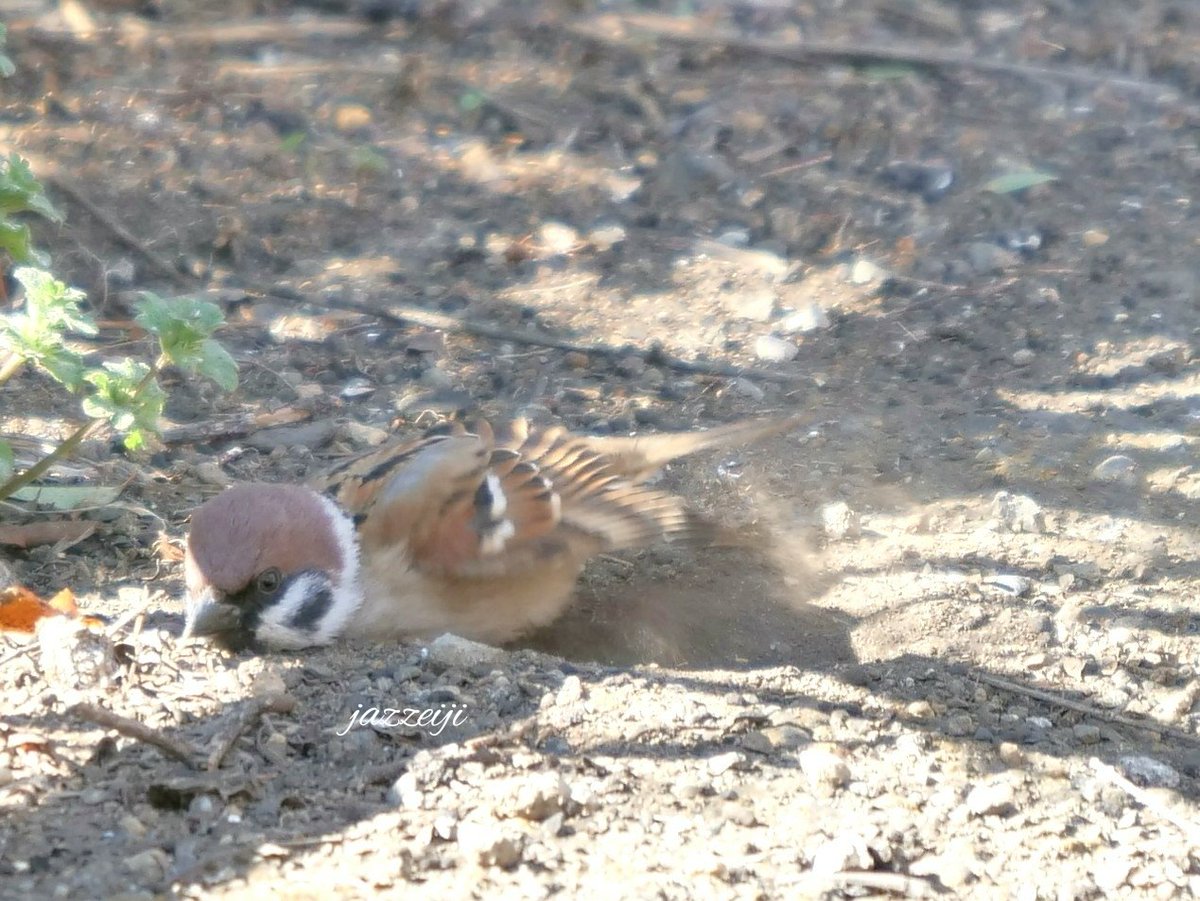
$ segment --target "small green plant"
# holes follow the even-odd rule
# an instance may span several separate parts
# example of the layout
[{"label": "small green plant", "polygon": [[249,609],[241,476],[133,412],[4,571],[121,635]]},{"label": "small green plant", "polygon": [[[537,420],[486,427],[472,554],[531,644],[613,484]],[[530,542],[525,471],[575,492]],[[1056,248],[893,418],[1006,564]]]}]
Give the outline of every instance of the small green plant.
[{"label": "small green plant", "polygon": [[[15,153],[0,159],[0,275],[8,264],[19,265],[13,274],[23,290],[24,310],[0,314],[0,388],[27,366],[39,370],[71,392],[83,394],[82,407],[87,419],[50,452],[19,473],[11,446],[0,440],[0,502],[11,496],[43,475],[51,466],[73,453],[84,440],[107,423],[131,450],[144,446],[147,436],[156,433],[166,397],[157,377],[167,364],[211,379],[227,392],[237,388],[237,363],[211,335],[224,323],[220,309],[213,304],[186,297],[165,299],[151,293],[143,293],[135,321],[157,340],[157,353],[151,363],[128,357],[91,366],[71,340],[72,335],[94,336],[98,331],[92,319],[80,306],[85,294],[70,287],[47,271],[49,258],[33,246],[29,226],[12,218],[29,212],[57,222],[62,218],[25,160]],[[4,52],[6,29],[0,23],[0,77],[11,75],[15,67]]]},{"label": "small green plant", "polygon": [[174,365],[186,373],[205,376],[229,392],[237,386],[237,363],[211,335],[224,323],[220,309],[213,304],[186,297],[166,299],[149,292],[143,294],[135,321],[156,339],[158,351],[152,364],[128,357],[89,367],[81,354],[68,343],[69,333],[95,334],[95,325],[77,306],[83,295],[41,270],[24,267],[13,273],[24,289],[25,311],[0,317],[0,347],[8,356],[0,368],[0,386],[28,363],[75,393],[90,388],[81,405],[88,419],[50,453],[20,473],[15,473],[11,449],[0,444],[0,501],[36,480],[57,461],[66,457],[101,426],[108,423],[130,449],[143,447],[148,435],[156,434],[166,395],[157,379],[164,366]]},{"label": "small green plant", "polygon": [[29,212],[34,213],[56,222],[61,221],[62,216],[46,197],[43,187],[33,174],[27,162],[14,152],[6,159],[0,158],[0,251],[6,252],[13,262],[19,263],[32,263],[43,266],[49,265],[48,256],[33,247],[29,225],[12,220],[12,215]]}]

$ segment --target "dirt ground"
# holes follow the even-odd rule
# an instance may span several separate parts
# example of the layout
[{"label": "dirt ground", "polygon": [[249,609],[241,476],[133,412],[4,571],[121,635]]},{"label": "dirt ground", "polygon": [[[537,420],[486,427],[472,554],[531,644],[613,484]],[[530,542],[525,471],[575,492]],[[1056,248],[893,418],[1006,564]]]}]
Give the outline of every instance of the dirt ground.
[{"label": "dirt ground", "polygon": [[[797,897],[1170,898],[1200,895],[1200,633],[1197,502],[1200,497],[1200,220],[1192,195],[1200,170],[1200,11],[1189,2],[732,2],[158,2],[2,0],[17,74],[0,85],[0,146],[29,156],[68,220],[36,235],[105,323],[96,358],[146,349],[129,321],[138,290],[198,295],[223,305],[242,383],[234,395],[169,372],[168,425],[154,452],[130,456],[105,439],[53,475],[57,482],[125,486],[116,502],[75,514],[98,527],[79,544],[0,549],[17,580],[46,593],[68,586],[111,624],[96,634],[47,625],[36,639],[0,637],[0,897],[338,897],[793,898]],[[297,480],[344,456],[458,410],[523,414],[596,433],[656,432],[804,410],[807,425],[762,446],[672,465],[663,481],[715,516],[763,535],[754,550],[652,551],[599,560],[585,574],[574,611],[518,648],[492,649],[453,641],[240,657],[180,642],[182,577],[177,559],[192,508],[236,479]],[[0,388],[0,429],[24,454],[73,428],[79,407],[33,373]],[[433,711],[451,723],[379,722],[348,728],[369,707]],[[96,724],[98,707],[143,724],[147,736]],[[62,515],[3,506],[12,524]]]}]

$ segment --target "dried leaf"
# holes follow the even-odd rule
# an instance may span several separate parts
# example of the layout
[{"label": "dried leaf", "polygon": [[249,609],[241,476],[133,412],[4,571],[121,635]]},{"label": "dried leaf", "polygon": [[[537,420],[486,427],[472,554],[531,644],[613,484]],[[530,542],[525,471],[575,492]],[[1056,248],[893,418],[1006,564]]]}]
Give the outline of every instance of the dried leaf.
[{"label": "dried leaf", "polygon": [[93,534],[97,526],[96,522],[59,520],[35,522],[19,525],[0,525],[0,544],[9,545],[24,549],[36,546],[66,542],[70,545],[82,540]]},{"label": "dried leaf", "polygon": [[47,602],[23,586],[10,586],[0,589],[0,630],[32,634],[40,620],[52,616],[67,616],[77,619],[86,625],[95,627],[104,625],[104,619],[90,615],[81,615],[74,596],[70,589],[63,589]]},{"label": "dried leaf", "polygon": [[12,496],[16,499],[63,511],[103,507],[115,501],[121,491],[121,487],[114,488],[103,486],[30,486],[15,492]]},{"label": "dried leaf", "polygon": [[169,535],[164,531],[160,531],[153,545],[153,549],[159,560],[165,563],[178,563],[184,559],[185,553],[179,546],[173,543]]},{"label": "dried leaf", "polygon": [[20,586],[15,586],[0,590],[0,629],[19,632],[32,633],[38,620],[46,616],[59,614],[32,592]]}]

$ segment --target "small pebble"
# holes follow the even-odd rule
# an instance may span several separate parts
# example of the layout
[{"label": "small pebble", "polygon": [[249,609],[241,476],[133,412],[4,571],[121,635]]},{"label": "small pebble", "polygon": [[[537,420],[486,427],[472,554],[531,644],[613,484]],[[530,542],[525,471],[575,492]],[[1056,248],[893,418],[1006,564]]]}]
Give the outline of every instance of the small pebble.
[{"label": "small pebble", "polygon": [[427,387],[437,390],[443,390],[453,387],[453,379],[446,371],[437,366],[432,366],[421,373],[420,382]]},{"label": "small pebble", "polygon": [[719,775],[735,768],[741,767],[746,761],[745,755],[737,751],[731,751],[709,758],[706,763],[706,768],[711,775]]},{"label": "small pebble", "polygon": [[1019,767],[1024,766],[1027,762],[1027,757],[1018,745],[1012,742],[1005,741],[1000,744],[998,750],[998,754],[1002,762],[1011,767]]},{"label": "small pebble", "polygon": [[992,523],[995,529],[1020,533],[1041,534],[1048,530],[1044,514],[1039,504],[1028,496],[1012,494],[1006,491],[1000,491],[993,498],[991,507]]},{"label": "small pebble", "polygon": [[777,299],[775,290],[767,287],[749,290],[737,296],[726,300],[725,304],[735,315],[748,320],[759,322],[766,322],[773,316]]},{"label": "small pebble", "polygon": [[1131,755],[1120,758],[1119,764],[1126,777],[1140,786],[1147,787],[1176,788],[1180,784],[1181,778],[1179,772],[1167,764],[1145,755]]},{"label": "small pebble", "polygon": [[372,394],[376,390],[376,386],[366,378],[357,377],[348,381],[343,387],[340,393],[341,397],[348,399],[354,399]]},{"label": "small pebble", "polygon": [[972,734],[975,729],[975,723],[973,718],[968,714],[963,713],[950,716],[946,722],[946,730],[949,735],[957,737],[963,737]]},{"label": "small pebble", "polygon": [[812,789],[820,795],[829,796],[838,788],[843,788],[850,780],[852,772],[842,756],[828,744],[823,743],[809,746],[798,754],[798,762]]},{"label": "small pebble", "polygon": [[579,676],[572,674],[565,678],[555,697],[555,703],[560,706],[568,706],[582,699],[584,695],[584,690],[582,682]]},{"label": "small pebble", "polygon": [[510,869],[521,861],[525,837],[518,832],[512,832],[493,822],[482,822],[475,820],[465,820],[458,823],[456,833],[457,842],[464,855],[475,862],[485,866],[493,866],[503,869]]},{"label": "small pebble", "polygon": [[1138,478],[1138,464],[1131,458],[1124,455],[1114,455],[1107,458],[1095,467],[1092,472],[1092,478],[1097,481],[1119,484],[1131,487],[1137,484]]},{"label": "small pebble", "polygon": [[882,268],[869,260],[859,259],[854,262],[850,269],[849,278],[852,284],[860,286],[867,285],[882,280],[886,273]]},{"label": "small pebble", "polygon": [[452,666],[466,668],[482,663],[490,663],[500,661],[507,656],[506,651],[448,633],[440,636],[427,645],[428,660],[448,667]]},{"label": "small pebble", "polygon": [[731,384],[734,391],[738,394],[756,401],[762,401],[765,397],[765,393],[763,389],[753,381],[743,377],[738,377],[733,380]]},{"label": "small pebble", "polygon": [[532,821],[540,822],[561,811],[571,794],[565,782],[559,773],[541,773],[534,776],[519,787],[511,810],[518,817]]},{"label": "small pebble", "polygon": [[929,701],[925,700],[918,700],[908,704],[906,708],[906,713],[911,717],[921,719],[925,719],[931,717],[934,713],[933,708]]},{"label": "small pebble", "polygon": [[550,221],[543,224],[538,232],[539,243],[544,252],[550,255],[563,255],[568,254],[575,250],[580,242],[579,234],[574,228],[562,223]]},{"label": "small pebble", "polygon": [[827,538],[832,541],[838,541],[849,538],[858,538],[861,534],[861,523],[859,515],[854,511],[842,500],[825,505],[822,509],[822,528]]},{"label": "small pebble", "polygon": [[1014,810],[1015,794],[1015,787],[1009,779],[1002,779],[977,785],[968,792],[965,802],[967,808],[974,816],[997,815],[1005,814]]},{"label": "small pebble", "polygon": [[616,245],[625,241],[626,237],[626,230],[618,225],[607,225],[594,228],[588,235],[588,240],[598,251],[606,252]]},{"label": "small pebble", "polygon": [[966,259],[973,270],[980,275],[998,274],[1019,265],[1021,261],[1017,254],[996,244],[990,242],[976,241],[966,245]]},{"label": "small pebble", "polygon": [[794,342],[771,335],[762,335],[755,340],[754,347],[755,356],[766,362],[787,362],[792,360],[799,354],[799,348]]},{"label": "small pebble", "polygon": [[862,836],[855,834],[842,834],[821,845],[811,856],[811,871],[814,875],[827,876],[849,870],[873,870],[873,862],[869,848]]},{"label": "small pebble", "polygon": [[779,330],[784,333],[793,334],[797,333],[805,334],[824,329],[829,327],[830,323],[828,315],[822,306],[816,303],[810,303],[789,313],[782,318],[778,324]]}]

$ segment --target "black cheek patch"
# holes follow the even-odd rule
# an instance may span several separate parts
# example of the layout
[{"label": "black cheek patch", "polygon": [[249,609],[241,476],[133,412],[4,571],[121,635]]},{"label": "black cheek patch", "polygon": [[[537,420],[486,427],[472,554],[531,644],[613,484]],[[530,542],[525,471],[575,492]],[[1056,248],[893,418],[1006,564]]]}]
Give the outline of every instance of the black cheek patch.
[{"label": "black cheek patch", "polygon": [[309,632],[315,632],[317,626],[330,609],[333,603],[333,593],[331,587],[324,584],[318,591],[308,597],[292,617],[288,620],[287,625],[300,631]]}]

